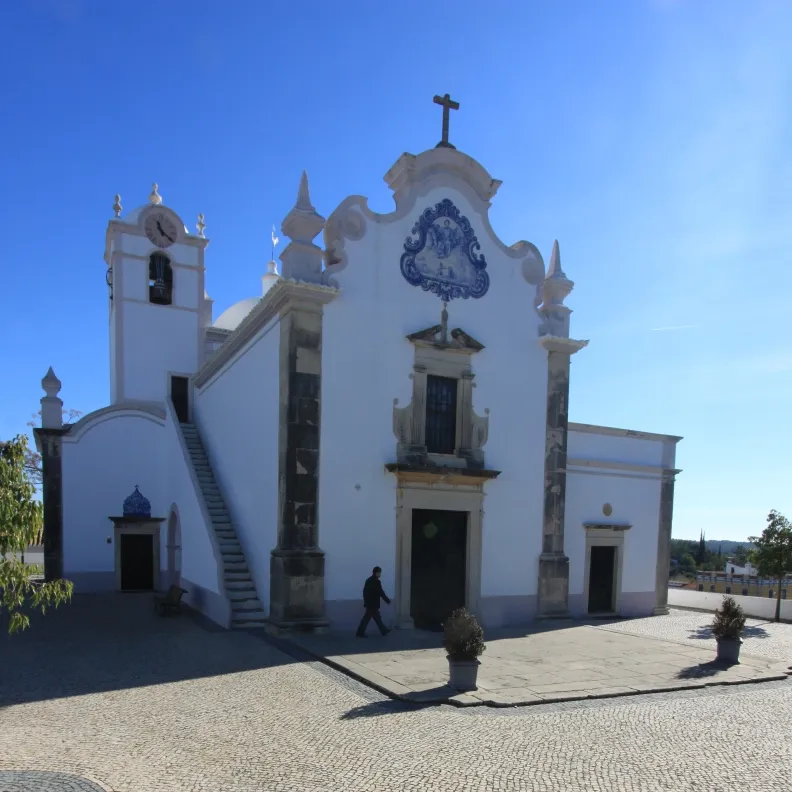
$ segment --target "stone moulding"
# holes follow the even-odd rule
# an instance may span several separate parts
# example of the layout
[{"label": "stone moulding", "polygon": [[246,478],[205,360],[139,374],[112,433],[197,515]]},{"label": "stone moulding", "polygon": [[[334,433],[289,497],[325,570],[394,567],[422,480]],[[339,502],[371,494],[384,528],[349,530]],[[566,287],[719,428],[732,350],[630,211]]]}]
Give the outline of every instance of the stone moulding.
[{"label": "stone moulding", "polygon": [[339,294],[338,289],[329,286],[281,278],[262,298],[256,306],[230,335],[228,339],[200,369],[195,378],[195,387],[201,388],[216,374],[263,328],[293,301],[325,305],[332,301]]},{"label": "stone moulding", "polygon": [[600,521],[596,522],[584,522],[583,525],[584,529],[588,530],[609,531],[625,531],[631,529],[632,525],[628,523],[616,522],[603,522]]},{"label": "stone moulding", "polygon": [[581,423],[569,422],[568,426],[569,432],[575,432],[634,438],[634,439],[663,440],[671,441],[677,443],[683,439],[683,437],[674,435],[662,434],[633,430],[604,426]]},{"label": "stone moulding", "polygon": [[497,470],[465,468],[461,467],[448,467],[430,464],[425,465],[396,462],[385,464],[385,471],[394,474],[401,480],[468,484],[479,483],[496,479],[502,472]]},{"label": "stone moulding", "polygon": [[334,277],[348,265],[346,241],[357,241],[363,237],[367,223],[386,224],[396,222],[413,213],[417,202],[437,187],[456,191],[465,197],[479,217],[477,223],[481,230],[480,239],[486,237],[504,256],[520,262],[522,275],[525,281],[535,287],[533,308],[538,317],[538,308],[542,301],[542,292],[545,275],[545,266],[540,252],[532,243],[522,240],[508,246],[498,238],[491,226],[488,212],[491,200],[502,182],[491,177],[481,165],[470,157],[454,149],[429,149],[418,156],[404,153],[385,176],[385,180],[394,192],[395,212],[382,214],[370,210],[367,197],[356,195],[350,196],[343,200],[331,214],[324,228],[325,269],[322,275],[322,283],[338,287]]},{"label": "stone moulding", "polygon": [[589,340],[575,340],[558,336],[544,335],[539,337],[539,345],[549,352],[556,352],[568,354],[573,354],[588,346]]},{"label": "stone moulding", "polygon": [[[473,407],[474,374],[471,368],[471,357],[486,347],[459,327],[448,333],[448,312],[444,303],[440,324],[405,336],[415,349],[413,371],[410,376],[413,382],[411,403],[404,407],[398,407],[398,399],[394,399],[392,425],[397,442],[396,456],[399,462],[416,465],[437,464],[452,467],[484,468],[484,447],[488,439],[489,409],[485,409],[483,416],[477,414]],[[428,452],[425,439],[427,379],[431,375],[449,377],[458,381],[457,408],[457,422],[454,453],[446,455],[434,455]]]},{"label": "stone moulding", "polygon": [[63,441],[67,443],[78,442],[86,432],[104,421],[119,417],[138,417],[161,425],[165,425],[166,411],[163,403],[138,401],[125,401],[99,409],[81,417],[75,424],[66,424],[63,428]]}]

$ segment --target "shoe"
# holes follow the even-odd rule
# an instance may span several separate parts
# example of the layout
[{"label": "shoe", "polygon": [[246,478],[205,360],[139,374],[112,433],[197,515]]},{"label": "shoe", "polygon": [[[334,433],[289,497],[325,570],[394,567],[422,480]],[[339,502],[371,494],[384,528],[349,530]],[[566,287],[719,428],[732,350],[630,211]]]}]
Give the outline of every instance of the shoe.
[{"label": "shoe", "polygon": [[387,636],[391,631],[391,629],[386,629],[382,634],[383,637]]}]

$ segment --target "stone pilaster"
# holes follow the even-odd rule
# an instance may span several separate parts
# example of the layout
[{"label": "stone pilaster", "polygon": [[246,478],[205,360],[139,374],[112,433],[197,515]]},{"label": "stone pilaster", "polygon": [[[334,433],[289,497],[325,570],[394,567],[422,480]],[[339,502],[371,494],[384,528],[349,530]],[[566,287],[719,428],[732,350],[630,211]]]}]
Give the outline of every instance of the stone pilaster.
[{"label": "stone pilaster", "polygon": [[675,476],[677,470],[664,471],[661,485],[659,517],[656,579],[656,606],[653,611],[654,615],[664,615],[669,613],[668,604],[668,591],[670,556],[670,545],[672,525]]},{"label": "stone pilaster", "polygon": [[45,395],[40,399],[42,427],[34,430],[36,441],[42,460],[42,481],[45,578],[47,582],[61,579],[63,575],[63,529],[62,506],[62,436],[68,430],[63,427],[62,415],[64,402],[57,396],[61,389],[61,384],[51,366],[41,382]]},{"label": "stone pilaster", "polygon": [[67,430],[60,428],[36,428],[34,432],[42,460],[43,533],[44,543],[44,575],[47,582],[61,579],[63,575],[62,461],[62,436]]},{"label": "stone pilaster", "polygon": [[548,353],[547,402],[542,550],[539,560],[538,603],[538,617],[568,617],[569,560],[564,551],[565,505],[567,460],[568,408],[570,365],[570,356],[588,345],[588,341],[578,341],[569,338],[569,330],[571,309],[563,303],[575,285],[562,270],[558,241],[553,246],[550,263],[543,287],[543,302],[540,311],[544,319],[540,344]]},{"label": "stone pilaster", "polygon": [[311,629],[325,626],[324,601],[324,554],[318,544],[318,501],[319,483],[322,310],[320,305],[292,304],[282,315],[280,325],[280,423],[279,446],[279,512],[278,543],[271,556],[270,621],[279,628]]},{"label": "stone pilaster", "polygon": [[545,461],[542,551],[539,560],[538,615],[542,617],[562,617],[568,615],[569,560],[564,551],[564,528],[566,481],[568,406],[570,359],[569,353],[562,351],[548,351],[548,376]]}]

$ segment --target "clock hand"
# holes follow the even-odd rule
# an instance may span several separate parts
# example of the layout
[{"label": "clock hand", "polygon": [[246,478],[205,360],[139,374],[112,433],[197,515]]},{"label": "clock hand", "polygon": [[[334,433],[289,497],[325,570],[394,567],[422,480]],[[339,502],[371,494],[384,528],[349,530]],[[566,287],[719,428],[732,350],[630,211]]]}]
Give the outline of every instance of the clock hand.
[{"label": "clock hand", "polygon": [[162,234],[164,236],[172,243],[174,242],[173,238],[168,235],[164,230],[161,225],[161,224],[158,220],[157,223],[157,227],[158,229]]}]

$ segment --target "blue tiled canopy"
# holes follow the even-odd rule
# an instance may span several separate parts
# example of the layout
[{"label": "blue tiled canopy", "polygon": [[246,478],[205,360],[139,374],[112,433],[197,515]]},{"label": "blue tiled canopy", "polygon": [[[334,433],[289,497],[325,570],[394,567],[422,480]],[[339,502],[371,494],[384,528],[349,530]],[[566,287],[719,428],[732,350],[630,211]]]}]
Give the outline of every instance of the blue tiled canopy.
[{"label": "blue tiled canopy", "polygon": [[132,516],[151,517],[151,503],[140,492],[137,484],[134,491],[130,496],[126,498],[123,504],[123,516]]}]

